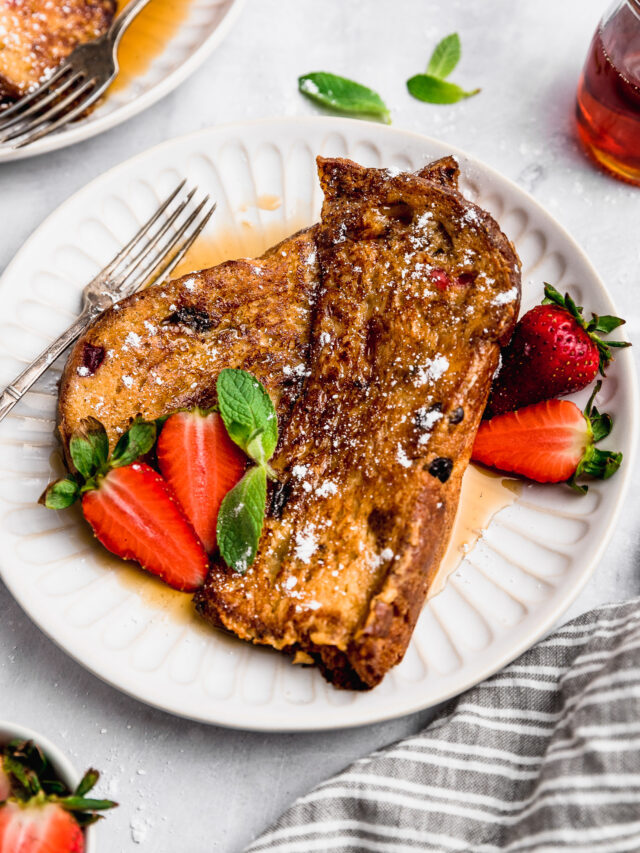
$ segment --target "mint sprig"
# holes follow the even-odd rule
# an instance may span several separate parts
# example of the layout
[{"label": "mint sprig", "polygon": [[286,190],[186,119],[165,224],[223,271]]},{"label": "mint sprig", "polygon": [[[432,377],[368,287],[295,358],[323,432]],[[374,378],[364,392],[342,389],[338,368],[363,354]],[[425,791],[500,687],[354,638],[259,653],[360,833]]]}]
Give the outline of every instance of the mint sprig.
[{"label": "mint sprig", "polygon": [[458,33],[452,33],[441,40],[434,50],[429,62],[425,73],[415,75],[407,81],[407,89],[413,97],[424,102],[442,104],[451,104],[473,96],[480,92],[479,87],[468,92],[456,84],[445,79],[456,68],[461,56],[461,47]]},{"label": "mint sprig", "polygon": [[454,70],[460,59],[461,55],[461,45],[458,33],[452,33],[441,40],[434,50],[427,67],[426,74],[442,79],[444,79]]},{"label": "mint sprig", "polygon": [[344,77],[327,72],[311,72],[298,77],[298,87],[300,92],[312,100],[335,111],[352,115],[377,118],[386,123],[391,123],[389,110],[379,94],[366,86]]},{"label": "mint sprig", "polygon": [[242,369],[222,369],[217,381],[217,389],[219,410],[228,433],[232,440],[255,462],[262,465],[266,464],[275,451],[278,439],[277,417],[272,401],[261,383],[251,374]]},{"label": "mint sprig", "polygon": [[79,429],[71,438],[69,444],[69,453],[77,472],[51,483],[38,501],[49,509],[60,510],[71,506],[84,492],[97,488],[98,483],[111,469],[130,464],[140,457],[150,452],[155,443],[157,429],[155,422],[135,421],[119,440],[110,458],[109,455],[109,440],[104,426],[95,418],[89,417],[81,420]]},{"label": "mint sprig", "polygon": [[243,575],[255,559],[263,525],[266,506],[266,472],[263,466],[254,466],[248,470],[240,481],[223,499],[219,512],[217,523],[217,541],[220,552],[228,566]]},{"label": "mint sprig", "polygon": [[221,504],[217,521],[217,541],[221,555],[229,568],[243,575],[255,559],[262,530],[266,509],[266,489],[267,477],[275,480],[275,474],[269,465],[278,441],[277,414],[267,391],[253,375],[240,369],[223,369],[217,380],[218,404],[221,416],[230,438],[257,464],[246,472],[240,482],[228,492]]}]

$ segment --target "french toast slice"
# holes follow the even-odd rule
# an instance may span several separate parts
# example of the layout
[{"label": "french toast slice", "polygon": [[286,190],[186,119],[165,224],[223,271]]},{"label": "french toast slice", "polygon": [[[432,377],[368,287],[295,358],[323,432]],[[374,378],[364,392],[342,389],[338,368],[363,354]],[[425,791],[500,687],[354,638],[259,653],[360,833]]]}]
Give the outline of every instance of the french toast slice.
[{"label": "french toast slice", "polygon": [[307,366],[310,331],[310,313],[318,280],[315,229],[307,229],[283,241],[258,259],[235,260],[136,293],[104,312],[76,344],[65,366],[58,401],[58,426],[64,447],[82,419],[92,414],[104,424],[112,446],[137,416],[150,420],[181,408],[215,405],[215,380],[223,367],[241,367],[252,372],[265,385],[276,405],[279,419],[285,417],[302,383]]},{"label": "french toast slice", "polygon": [[498,361],[500,344],[508,341],[518,316],[521,274],[516,253],[494,220],[445,183],[422,176],[365,168],[343,159],[317,160],[325,199],[317,238],[321,280],[313,321],[308,377],[282,431],[273,466],[278,475],[255,561],[244,576],[233,572],[218,558],[195,598],[197,609],[209,622],[251,642],[298,654],[298,660],[315,661],[329,680],[342,688],[373,688],[404,655],[430,582],[437,570],[448,541],[458,503],[460,485]]},{"label": "french toast slice", "polygon": [[[102,314],[74,346],[63,373],[58,402],[58,427],[64,448],[84,417],[95,416],[105,425],[112,446],[137,416],[151,420],[175,410],[198,405],[207,408],[215,403],[215,382],[222,367],[239,367],[253,372],[268,389],[276,405],[280,424],[286,419],[307,370],[312,308],[319,281],[315,225],[273,246],[260,259],[231,261],[134,294]],[[455,186],[459,171],[456,161],[449,156],[426,166],[420,173],[440,183]]]},{"label": "french toast slice", "polygon": [[115,0],[67,0],[63,3],[55,3],[50,0],[0,0],[0,100],[14,100],[21,97],[34,87],[80,44],[93,40],[106,32],[115,14],[117,4]]}]

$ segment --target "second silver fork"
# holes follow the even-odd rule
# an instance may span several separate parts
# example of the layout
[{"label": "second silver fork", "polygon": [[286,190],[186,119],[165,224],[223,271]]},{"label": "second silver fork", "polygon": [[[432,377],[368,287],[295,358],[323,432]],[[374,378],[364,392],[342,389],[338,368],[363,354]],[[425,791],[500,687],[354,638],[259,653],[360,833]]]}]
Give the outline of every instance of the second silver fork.
[{"label": "second silver fork", "polygon": [[167,278],[186,253],[213,214],[216,204],[208,195],[196,205],[192,204],[197,189],[186,190],[186,181],[182,181],[144,224],[131,240],[83,290],[82,310],[77,320],[8,385],[0,397],[0,421],[6,416],[26,392],[68,346],[79,338],[100,313],[146,284],[160,283]]},{"label": "second silver fork", "polygon": [[49,134],[79,117],[101,97],[118,73],[117,51],[123,32],[150,0],[130,0],[111,24],[106,33],[95,40],[77,46],[67,58],[63,60],[45,81],[10,107],[0,113],[0,142],[11,148],[21,148]]}]

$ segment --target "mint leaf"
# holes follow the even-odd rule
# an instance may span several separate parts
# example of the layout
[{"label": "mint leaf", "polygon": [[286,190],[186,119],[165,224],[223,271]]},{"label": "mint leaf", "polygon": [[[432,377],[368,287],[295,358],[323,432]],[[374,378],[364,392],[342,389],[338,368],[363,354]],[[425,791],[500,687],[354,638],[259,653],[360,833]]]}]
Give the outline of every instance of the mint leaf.
[{"label": "mint leaf", "polygon": [[426,72],[429,75],[443,79],[449,75],[459,62],[461,54],[461,47],[459,37],[457,33],[452,33],[441,40],[436,47],[429,62]]},{"label": "mint leaf", "polygon": [[277,416],[272,402],[267,392],[261,384],[251,373],[238,369],[225,368],[221,372],[217,381],[217,392],[219,409],[229,436],[248,456],[261,465],[265,465],[274,453],[278,439]]},{"label": "mint leaf", "polygon": [[80,428],[71,438],[69,444],[69,451],[74,465],[80,474],[85,478],[90,478],[106,464],[109,451],[109,442],[105,428],[98,420],[92,417],[82,418]]},{"label": "mint leaf", "polygon": [[65,478],[55,481],[49,485],[40,499],[39,502],[47,508],[57,510],[65,509],[72,505],[80,495],[80,485],[73,476],[70,475]]},{"label": "mint leaf", "polygon": [[299,92],[324,106],[344,113],[377,117],[386,123],[391,123],[389,111],[380,96],[370,88],[349,79],[327,72],[313,72],[298,77]]},{"label": "mint leaf", "polygon": [[225,496],[220,507],[217,522],[217,540],[221,555],[228,566],[243,575],[255,559],[262,530],[266,506],[266,473],[264,467],[254,467],[247,471],[240,482]]},{"label": "mint leaf", "polygon": [[155,422],[136,421],[118,441],[111,457],[110,467],[115,468],[122,467],[131,463],[151,450],[155,443],[157,428]]},{"label": "mint leaf", "polygon": [[467,92],[457,85],[427,74],[419,74],[407,80],[407,87],[411,95],[417,99],[425,102],[441,104],[451,104],[473,96],[480,92],[480,88]]}]

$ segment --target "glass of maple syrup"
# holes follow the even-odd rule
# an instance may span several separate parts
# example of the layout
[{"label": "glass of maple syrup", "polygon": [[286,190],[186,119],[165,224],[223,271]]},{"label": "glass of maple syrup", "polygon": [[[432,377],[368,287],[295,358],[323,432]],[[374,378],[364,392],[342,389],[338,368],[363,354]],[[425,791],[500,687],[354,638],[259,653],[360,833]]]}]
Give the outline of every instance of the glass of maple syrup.
[{"label": "glass of maple syrup", "polygon": [[602,166],[617,177],[640,186],[640,0],[618,0],[602,19],[593,38],[578,87],[576,109],[578,133],[581,141],[588,153]]}]

